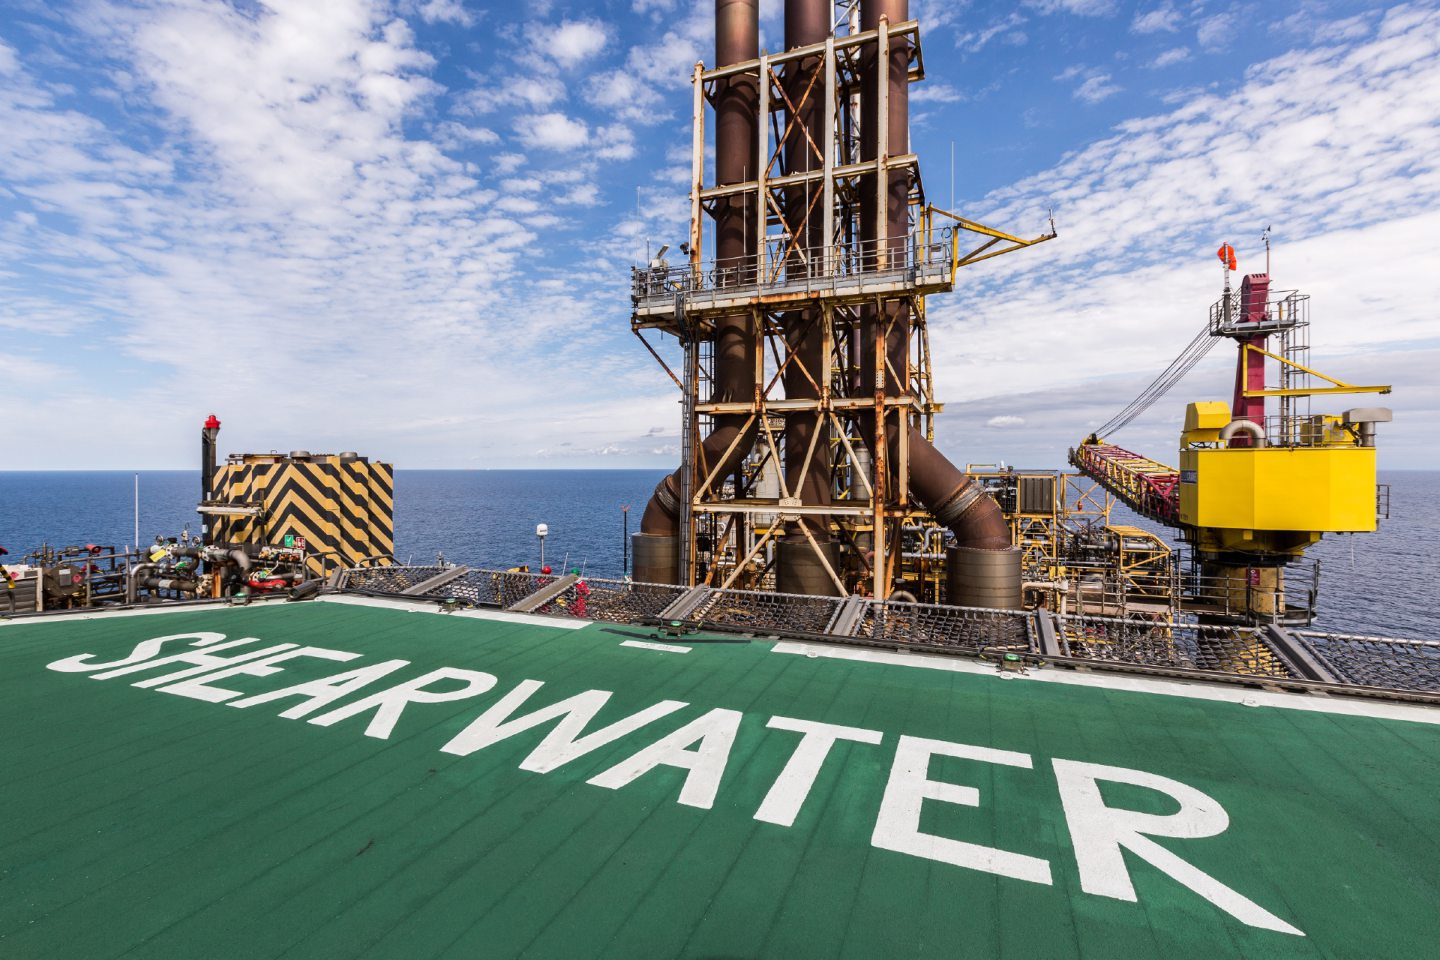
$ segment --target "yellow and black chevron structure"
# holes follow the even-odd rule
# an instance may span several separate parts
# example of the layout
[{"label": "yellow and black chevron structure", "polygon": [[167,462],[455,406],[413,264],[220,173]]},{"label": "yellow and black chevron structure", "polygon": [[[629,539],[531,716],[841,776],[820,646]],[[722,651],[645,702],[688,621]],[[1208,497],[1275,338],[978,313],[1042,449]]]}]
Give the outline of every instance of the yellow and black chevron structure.
[{"label": "yellow and black chevron structure", "polygon": [[308,552],[307,565],[312,574],[322,576],[341,566],[351,567],[363,560],[379,557],[386,563],[394,550],[393,517],[393,466],[350,453],[335,455],[287,454],[237,454],[217,468],[214,481],[215,502],[238,508],[255,508],[253,515],[213,516],[212,535],[214,543],[265,546],[304,546]]}]

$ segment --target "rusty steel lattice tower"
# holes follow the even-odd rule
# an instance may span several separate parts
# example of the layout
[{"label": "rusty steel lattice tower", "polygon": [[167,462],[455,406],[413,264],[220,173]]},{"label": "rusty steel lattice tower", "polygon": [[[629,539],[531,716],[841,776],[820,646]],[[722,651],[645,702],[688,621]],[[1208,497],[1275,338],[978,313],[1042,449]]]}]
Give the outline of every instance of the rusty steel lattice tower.
[{"label": "rusty steel lattice tower", "polygon": [[[1019,604],[1019,558],[998,505],[933,446],[933,400],[924,297],[953,289],[957,268],[1047,239],[1023,240],[929,206],[909,139],[908,88],[925,75],[918,24],[908,19],[907,0],[786,0],[784,53],[771,55],[758,49],[758,0],[716,0],[716,67],[694,69],[691,210],[685,262],[673,266],[661,255],[632,273],[633,329],[660,360],[645,335],[654,330],[677,337],[685,355],[680,374],[665,367],[683,394],[682,466],[658,485],[634,540],[635,578],[647,582],[763,587],[794,594],[919,593],[901,539],[918,535],[934,555],[945,528],[954,534],[946,556],[949,601],[1000,607]],[[707,132],[713,129],[714,167],[706,170]]]}]

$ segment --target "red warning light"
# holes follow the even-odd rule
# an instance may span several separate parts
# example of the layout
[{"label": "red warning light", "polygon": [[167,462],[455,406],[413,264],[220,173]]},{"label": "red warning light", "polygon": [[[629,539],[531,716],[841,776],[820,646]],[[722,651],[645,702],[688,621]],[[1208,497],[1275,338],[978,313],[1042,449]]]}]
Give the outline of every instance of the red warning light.
[{"label": "red warning light", "polygon": [[220,429],[221,423],[212,412],[204,423],[204,429]]}]

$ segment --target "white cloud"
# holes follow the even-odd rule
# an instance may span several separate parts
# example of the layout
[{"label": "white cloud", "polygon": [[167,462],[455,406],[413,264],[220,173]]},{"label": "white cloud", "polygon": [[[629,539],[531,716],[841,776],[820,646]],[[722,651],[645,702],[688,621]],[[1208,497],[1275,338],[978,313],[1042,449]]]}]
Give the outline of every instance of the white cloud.
[{"label": "white cloud", "polygon": [[626,122],[641,124],[661,123],[671,119],[670,111],[664,109],[665,96],[687,88],[687,80],[696,62],[713,59],[713,4],[698,2],[690,5],[682,14],[660,20],[668,28],[656,39],[633,46],[626,52],[624,67],[596,75],[587,83],[586,91],[591,103],[614,112]]},{"label": "white cloud", "polygon": [[466,8],[462,0],[427,0],[418,7],[417,12],[428,23],[452,23],[464,26],[474,25],[475,17]]},{"label": "white cloud", "polygon": [[492,145],[500,142],[500,137],[492,130],[485,127],[473,126],[453,121],[446,121],[437,125],[434,132],[435,141],[447,149],[456,149],[475,144]]},{"label": "white cloud", "polygon": [[943,81],[932,80],[914,87],[910,95],[910,102],[922,104],[929,103],[949,103],[958,102],[966,99],[965,95],[951,85]]},{"label": "white cloud", "polygon": [[985,425],[990,428],[1005,429],[1020,427],[1025,425],[1026,421],[1024,417],[1012,415],[995,415],[986,420]]},{"label": "white cloud", "polygon": [[489,113],[504,109],[543,109],[564,99],[567,91],[564,83],[557,78],[536,73],[521,77],[510,77],[503,79],[485,78],[458,98],[457,108],[462,112]]},{"label": "white cloud", "polygon": [[623,119],[632,123],[651,124],[667,121],[671,116],[670,111],[663,109],[663,99],[653,87],[643,82],[631,70],[620,68],[592,76],[586,86],[587,98],[592,105],[616,112]]},{"label": "white cloud", "polygon": [[1033,7],[1045,14],[1061,12],[1084,16],[1106,16],[1114,12],[1116,5],[1115,0],[1026,0],[1026,6]]},{"label": "white cloud", "polygon": [[494,209],[506,213],[522,215],[537,213],[542,209],[539,202],[532,198],[511,195],[503,197],[494,203]]},{"label": "white cloud", "polygon": [[532,116],[518,118],[514,125],[521,142],[527,147],[563,151],[573,150],[585,145],[590,139],[590,129],[583,120],[575,119],[559,112],[551,112]]},{"label": "white cloud", "polygon": [[1168,66],[1190,60],[1191,56],[1189,48],[1182,46],[1165,50],[1154,58],[1147,66],[1152,69],[1161,69]]},{"label": "white cloud", "polygon": [[586,20],[566,20],[553,29],[540,32],[535,45],[538,50],[565,67],[574,67],[602,51],[608,42],[608,31],[600,21]]},{"label": "white cloud", "polygon": [[[432,62],[405,27],[365,0],[251,9],[159,1],[86,7],[84,21],[96,63],[129,76],[124,124],[106,125],[110,110],[87,115],[71,105],[85,100],[17,69],[0,77],[0,171],[8,211],[0,220],[0,327],[13,327],[0,366],[5,384],[45,380],[47,396],[28,407],[26,421],[0,425],[8,466],[189,466],[193,410],[165,396],[204,397],[226,420],[231,449],[351,448],[416,466],[485,437],[488,464],[516,462],[516,449],[568,431],[566,425],[522,427],[507,411],[542,405],[550,376],[582,383],[596,367],[608,374],[587,393],[596,410],[614,417],[658,391],[569,348],[535,350],[561,325],[573,331],[623,324],[623,298],[537,298],[522,316],[510,291],[523,253],[533,270],[532,194],[503,199],[479,177],[496,174],[446,157],[440,129],[420,140],[436,89]],[[255,383],[292,383],[297,406],[331,411],[324,419],[251,417]],[[96,436],[69,463],[45,434],[83,411]],[[121,381],[102,392],[90,386],[99,356]],[[385,403],[333,406],[359,383]],[[452,138],[489,141],[482,128],[445,127]],[[491,165],[521,169],[526,155],[510,152]],[[138,406],[155,412],[142,424],[118,412]],[[573,271],[588,286],[599,267]]]},{"label": "white cloud", "polygon": [[598,186],[593,183],[582,183],[571,188],[558,198],[558,202],[562,204],[586,207],[596,206],[601,203]]},{"label": "white cloud", "polygon": [[1211,52],[1217,52],[1227,48],[1230,44],[1231,36],[1236,28],[1236,18],[1233,13],[1223,12],[1209,17],[1202,21],[1197,30],[1197,41],[1202,48]]},{"label": "white cloud", "polygon": [[1182,15],[1168,2],[1152,10],[1142,13],[1137,13],[1131,25],[1131,30],[1136,33],[1145,34],[1160,32],[1176,32],[1182,22]]},{"label": "white cloud", "polygon": [[501,176],[512,174],[522,168],[527,162],[528,158],[523,154],[513,152],[501,153],[493,159],[493,165],[494,173]]},{"label": "white cloud", "polygon": [[634,136],[631,130],[622,124],[613,124],[599,127],[595,133],[594,142],[598,145],[594,155],[600,160],[627,160],[633,158],[635,154]]},{"label": "white cloud", "polygon": [[13,75],[19,71],[19,62],[17,52],[2,39],[0,39],[0,75]]},{"label": "white cloud", "polygon": [[978,52],[998,37],[1003,41],[1017,44],[1026,42],[1026,35],[1018,29],[1028,21],[1022,14],[1013,11],[1004,17],[993,21],[982,29],[958,34],[956,38],[956,47],[967,53]]},{"label": "white cloud", "polygon": [[1099,103],[1122,90],[1120,86],[1111,82],[1111,75],[1102,73],[1088,78],[1072,93],[1076,98],[1090,104]]},{"label": "white cloud", "polygon": [[1319,24],[1315,28],[1314,37],[1317,42],[1330,43],[1361,39],[1370,33],[1372,14],[1362,14],[1347,19]]},{"label": "white cloud", "polygon": [[1270,30],[1295,38],[1317,44],[1345,42],[1362,39],[1370,34],[1379,15],[1379,11],[1370,11],[1346,18],[1336,20],[1327,18],[1328,4],[1321,0],[1303,0],[1299,9],[1270,25]]}]

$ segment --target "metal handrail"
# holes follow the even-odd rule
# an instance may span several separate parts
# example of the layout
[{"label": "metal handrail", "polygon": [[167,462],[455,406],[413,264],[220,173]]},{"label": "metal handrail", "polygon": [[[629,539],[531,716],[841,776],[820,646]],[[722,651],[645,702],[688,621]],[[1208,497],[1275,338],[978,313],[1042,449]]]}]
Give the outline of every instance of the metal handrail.
[{"label": "metal handrail", "polygon": [[871,240],[812,247],[789,246],[785,238],[769,239],[761,264],[750,257],[703,261],[698,267],[688,262],[675,267],[662,260],[649,266],[632,268],[632,303],[639,304],[671,304],[676,297],[707,293],[739,293],[770,288],[831,289],[839,282],[889,276],[929,273],[954,279],[954,233],[946,229],[939,240],[925,242],[918,233],[899,240]]}]

